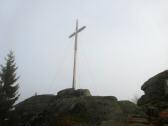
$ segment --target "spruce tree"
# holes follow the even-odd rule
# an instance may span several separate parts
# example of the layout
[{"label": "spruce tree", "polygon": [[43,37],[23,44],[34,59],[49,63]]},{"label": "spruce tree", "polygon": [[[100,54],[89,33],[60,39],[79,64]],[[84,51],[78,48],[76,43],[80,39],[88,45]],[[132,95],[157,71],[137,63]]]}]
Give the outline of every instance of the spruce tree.
[{"label": "spruce tree", "polygon": [[16,67],[14,54],[11,50],[5,59],[6,61],[5,65],[1,65],[0,80],[0,107],[1,107],[0,111],[2,111],[4,116],[5,116],[6,119],[8,114],[11,111],[14,105],[14,104],[18,98],[19,97],[18,90],[19,86],[17,82],[17,81],[19,77],[17,77],[16,73],[17,67]]},{"label": "spruce tree", "polygon": [[2,83],[0,81],[0,125],[4,119],[7,112],[6,105],[5,107],[6,101],[6,100],[3,89]]}]

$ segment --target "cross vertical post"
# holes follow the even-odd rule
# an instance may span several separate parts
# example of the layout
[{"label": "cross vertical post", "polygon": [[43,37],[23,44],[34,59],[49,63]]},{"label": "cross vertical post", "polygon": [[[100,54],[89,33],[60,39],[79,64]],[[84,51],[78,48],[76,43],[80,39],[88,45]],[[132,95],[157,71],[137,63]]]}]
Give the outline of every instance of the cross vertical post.
[{"label": "cross vertical post", "polygon": [[75,91],[76,87],[76,72],[77,58],[78,42],[78,33],[80,32],[85,28],[87,27],[85,26],[84,26],[79,29],[78,28],[78,20],[76,20],[76,28],[74,33],[69,36],[70,39],[71,37],[75,36],[74,50],[74,57],[73,70],[73,76],[72,87]]},{"label": "cross vertical post", "polygon": [[77,35],[78,27],[78,19],[76,22],[76,29],[75,33],[76,31],[75,38],[74,51],[74,60],[73,73],[73,80],[72,85],[73,83],[72,88],[75,89],[76,87],[76,65],[77,51],[77,43],[78,33]]}]

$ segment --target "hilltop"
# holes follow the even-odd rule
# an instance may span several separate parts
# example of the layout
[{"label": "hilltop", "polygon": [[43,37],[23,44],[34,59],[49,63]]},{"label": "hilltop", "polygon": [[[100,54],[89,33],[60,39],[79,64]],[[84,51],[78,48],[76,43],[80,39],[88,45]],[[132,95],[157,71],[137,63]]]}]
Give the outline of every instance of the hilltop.
[{"label": "hilltop", "polygon": [[126,125],[127,123],[128,116],[135,115],[141,116],[145,117],[145,113],[137,106],[133,103],[129,101],[118,101],[116,97],[112,96],[91,96],[91,94],[89,90],[85,89],[80,89],[76,90],[70,89],[66,89],[61,91],[56,95],[44,95],[34,96],[16,105],[16,111],[20,119],[18,125],[24,125],[26,124],[32,126],[72,126],[82,125],[93,126],[105,126],[114,124],[121,125]]},{"label": "hilltop", "polygon": [[138,104],[135,104],[128,100],[122,101],[118,100],[115,96],[92,96],[88,89],[81,89],[75,90],[71,88],[62,90],[57,93],[57,95],[36,95],[29,98],[19,103],[15,106],[15,110],[13,112],[13,119],[15,123],[11,124],[11,125],[15,124],[17,126],[115,126],[150,126],[161,126],[167,124],[168,120],[168,71],[166,70],[152,77],[143,84],[141,88],[145,93],[138,99]]}]

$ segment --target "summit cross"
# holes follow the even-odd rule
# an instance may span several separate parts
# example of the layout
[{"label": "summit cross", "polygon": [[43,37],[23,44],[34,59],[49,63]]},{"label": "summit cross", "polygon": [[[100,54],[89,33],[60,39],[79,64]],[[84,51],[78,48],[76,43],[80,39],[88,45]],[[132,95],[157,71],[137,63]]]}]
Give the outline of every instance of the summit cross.
[{"label": "summit cross", "polygon": [[77,62],[76,64],[77,59],[77,55],[78,45],[78,33],[85,29],[87,27],[85,26],[84,26],[78,29],[78,20],[76,20],[76,27],[75,32],[70,35],[69,38],[73,38],[71,37],[75,36],[74,52],[74,57],[73,70],[73,78],[72,87],[75,91],[76,87],[76,68]]}]

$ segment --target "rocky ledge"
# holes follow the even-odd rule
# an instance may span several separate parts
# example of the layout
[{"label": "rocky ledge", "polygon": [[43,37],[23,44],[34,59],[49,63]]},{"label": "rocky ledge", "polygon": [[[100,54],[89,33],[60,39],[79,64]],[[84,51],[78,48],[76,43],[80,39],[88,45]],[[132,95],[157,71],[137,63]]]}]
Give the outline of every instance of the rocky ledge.
[{"label": "rocky ledge", "polygon": [[[129,101],[118,101],[116,97],[112,96],[91,96],[90,91],[87,89],[80,89],[76,90],[71,89],[67,89],[60,91],[57,95],[53,96],[45,96],[43,100],[43,96],[34,96],[24,101],[17,105],[16,113],[20,116],[19,120],[17,125],[24,126],[28,126],[26,125],[33,126],[87,126],[106,126],[119,125],[117,126],[124,125],[128,125],[128,117],[134,116],[139,117],[145,117],[145,113],[136,105],[133,103]],[[38,107],[41,109],[37,109],[37,105],[41,104],[42,102],[44,106]],[[50,98],[47,101],[45,98],[48,98],[46,97]],[[33,114],[31,111],[28,110],[33,110]],[[46,104],[43,103],[46,102]],[[41,100],[36,100],[39,99]],[[38,101],[39,103],[36,102]],[[30,105],[25,105],[28,104]]]}]

